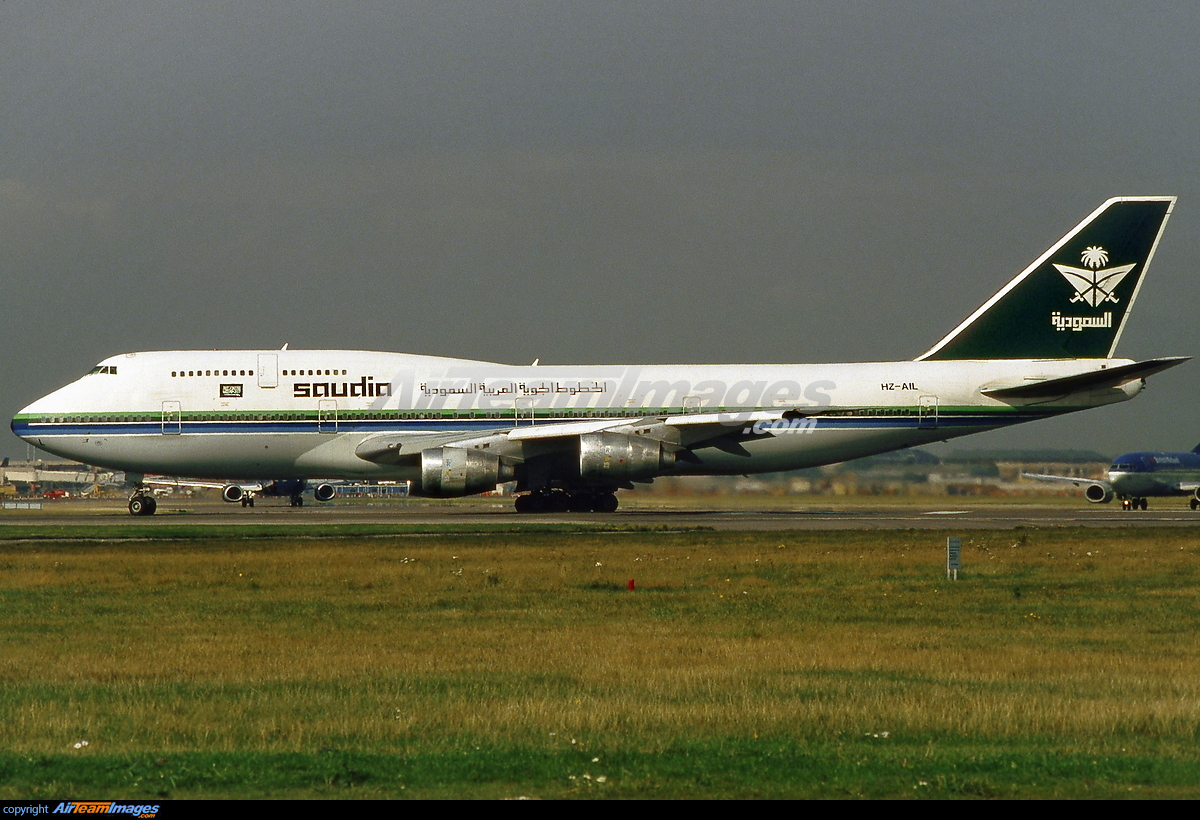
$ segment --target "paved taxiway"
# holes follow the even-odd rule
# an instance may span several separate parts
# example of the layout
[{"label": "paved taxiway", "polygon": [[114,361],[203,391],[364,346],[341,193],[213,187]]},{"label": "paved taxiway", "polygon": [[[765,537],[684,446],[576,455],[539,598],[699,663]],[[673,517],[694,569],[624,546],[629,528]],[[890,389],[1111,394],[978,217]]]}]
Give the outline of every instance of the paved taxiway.
[{"label": "paved taxiway", "polygon": [[941,506],[823,506],[819,504],[773,509],[628,506],[613,514],[563,514],[521,515],[514,512],[509,502],[483,500],[465,505],[411,502],[310,505],[297,509],[275,499],[261,499],[253,509],[211,501],[177,501],[166,499],[159,502],[159,513],[149,518],[131,518],[120,501],[46,501],[41,510],[6,510],[0,513],[0,523],[57,526],[143,523],[148,527],[165,525],[308,524],[366,524],[492,526],[537,523],[607,524],[628,527],[765,531],[807,529],[928,529],[932,530],[1005,529],[1030,526],[1049,527],[1192,527],[1200,531],[1200,512],[1189,511],[1186,499],[1148,511],[1124,512],[1117,506],[1041,506],[1030,504],[945,504]]}]

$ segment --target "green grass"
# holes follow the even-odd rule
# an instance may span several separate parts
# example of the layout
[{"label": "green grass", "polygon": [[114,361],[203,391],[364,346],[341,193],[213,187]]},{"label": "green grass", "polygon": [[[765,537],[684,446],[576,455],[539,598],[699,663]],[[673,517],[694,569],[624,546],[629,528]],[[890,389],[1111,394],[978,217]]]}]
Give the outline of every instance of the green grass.
[{"label": "green grass", "polygon": [[1032,529],[965,533],[961,581],[944,579],[944,537],[919,531],[748,533],[525,530],[385,534],[369,528],[251,527],[246,539],[203,526],[205,537],[97,542],[71,531],[61,541],[0,535],[0,799],[86,794],[90,797],[819,797],[1196,797],[1200,788],[1200,536],[1185,530]]},{"label": "green grass", "polygon": [[[126,518],[112,523],[77,525],[0,524],[0,543],[19,541],[40,541],[51,542],[80,541],[145,540],[150,541],[187,540],[191,541],[308,539],[389,537],[399,535],[480,535],[493,534],[643,532],[668,529],[625,524],[545,523],[520,522],[452,524],[204,524],[194,522],[160,523],[130,521]],[[671,531],[708,531],[711,527],[670,527]]]},{"label": "green grass", "polygon": [[1194,796],[1198,778],[1194,765],[1169,752],[1089,752],[1046,743],[1029,750],[1013,750],[992,744],[937,738],[896,740],[865,738],[804,745],[789,738],[731,738],[715,742],[684,743],[651,751],[582,748],[537,749],[466,745],[459,749],[413,753],[373,754],[329,748],[310,753],[183,753],[37,757],[0,754],[0,782],[30,785],[20,793],[26,799],[55,798],[74,793],[120,795],[124,799],[149,801],[174,798],[508,798],[520,796],[546,798],[953,798],[957,797],[1174,798]]}]

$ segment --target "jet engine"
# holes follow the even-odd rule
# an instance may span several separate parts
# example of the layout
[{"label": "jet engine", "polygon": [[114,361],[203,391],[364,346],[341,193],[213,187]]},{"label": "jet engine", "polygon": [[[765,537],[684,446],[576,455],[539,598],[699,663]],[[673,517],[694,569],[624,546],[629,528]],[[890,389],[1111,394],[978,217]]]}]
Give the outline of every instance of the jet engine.
[{"label": "jet engine", "polygon": [[326,483],[320,483],[314,489],[314,496],[318,501],[327,502],[334,498],[336,491],[333,485]]},{"label": "jet engine", "polygon": [[221,492],[222,499],[227,502],[235,503],[243,500],[245,493],[242,487],[236,484],[229,484],[224,487]]},{"label": "jet engine", "polygon": [[1100,484],[1090,484],[1085,491],[1085,496],[1088,501],[1092,503],[1109,503],[1115,495],[1111,489]]},{"label": "jet engine", "polygon": [[513,466],[502,462],[498,456],[478,450],[447,447],[425,449],[421,454],[421,493],[428,496],[443,497],[459,497],[493,490],[497,484],[513,480],[515,476]]},{"label": "jet engine", "polygon": [[661,442],[645,438],[610,432],[601,432],[580,435],[579,475],[583,480],[611,483],[650,479],[670,469],[675,464],[675,453],[665,449]]}]

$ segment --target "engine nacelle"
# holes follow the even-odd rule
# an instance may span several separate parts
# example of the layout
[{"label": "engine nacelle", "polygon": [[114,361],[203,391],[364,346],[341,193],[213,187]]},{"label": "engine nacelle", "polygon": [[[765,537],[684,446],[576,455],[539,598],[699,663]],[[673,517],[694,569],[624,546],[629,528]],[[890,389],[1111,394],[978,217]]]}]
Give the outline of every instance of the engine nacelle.
[{"label": "engine nacelle", "polygon": [[221,492],[222,499],[227,502],[235,503],[243,500],[245,493],[242,487],[236,484],[229,484],[224,487]]},{"label": "engine nacelle", "polygon": [[1198,502],[1200,502],[1200,487],[1198,487],[1195,491],[1193,495],[1194,499]]},{"label": "engine nacelle", "polygon": [[513,480],[515,476],[513,466],[502,462],[500,458],[490,453],[479,450],[448,447],[426,449],[421,452],[421,494],[436,497],[459,497],[494,490],[497,484]]},{"label": "engine nacelle", "polygon": [[1085,491],[1085,496],[1088,501],[1092,503],[1108,503],[1113,499],[1114,495],[1111,489],[1099,484],[1090,484]]},{"label": "engine nacelle", "polygon": [[336,491],[333,485],[326,483],[320,483],[314,489],[314,496],[317,501],[327,502],[333,499],[336,495]]},{"label": "engine nacelle", "polygon": [[665,449],[661,442],[645,438],[610,432],[601,432],[580,435],[579,475],[583,480],[610,483],[649,479],[668,471],[675,463],[675,453]]}]

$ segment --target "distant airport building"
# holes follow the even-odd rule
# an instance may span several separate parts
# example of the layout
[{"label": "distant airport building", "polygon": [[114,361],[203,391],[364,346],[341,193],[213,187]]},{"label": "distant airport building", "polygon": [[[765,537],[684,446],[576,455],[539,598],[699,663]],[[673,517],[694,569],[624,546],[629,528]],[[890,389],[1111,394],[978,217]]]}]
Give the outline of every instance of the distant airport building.
[{"label": "distant airport building", "polygon": [[29,461],[13,461],[6,458],[0,466],[0,487],[10,488],[7,495],[15,492],[30,493],[52,489],[68,490],[73,494],[84,494],[94,491],[95,487],[121,484],[124,480],[124,474],[90,467],[73,461],[40,459]]}]

